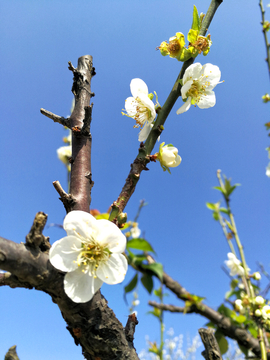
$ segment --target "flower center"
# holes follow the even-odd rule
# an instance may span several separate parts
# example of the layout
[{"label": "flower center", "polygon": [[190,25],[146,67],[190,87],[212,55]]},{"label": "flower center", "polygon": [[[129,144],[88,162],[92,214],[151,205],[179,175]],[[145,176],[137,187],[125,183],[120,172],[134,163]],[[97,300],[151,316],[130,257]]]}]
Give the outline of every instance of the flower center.
[{"label": "flower center", "polygon": [[174,55],[178,55],[176,54],[178,53],[180,49],[180,45],[178,41],[175,40],[175,41],[170,42],[168,45],[168,49],[170,53],[170,54]]},{"label": "flower center", "polygon": [[134,125],[134,127],[138,127],[142,128],[142,127],[146,121],[147,122],[151,117],[151,112],[149,108],[144,105],[139,97],[136,98],[137,104],[136,109],[136,113],[134,117],[135,121],[136,121],[136,125]]},{"label": "flower center", "polygon": [[[106,262],[109,258],[111,253],[109,249],[105,246],[101,246],[92,236],[91,238],[86,240],[84,238],[81,244],[81,250],[78,256],[76,261],[78,266],[84,265],[89,267],[92,274],[96,279],[96,271],[100,263]],[[82,270],[83,272],[86,270]]]},{"label": "flower center", "polygon": [[197,80],[193,80],[193,82],[190,88],[187,93],[188,96],[192,97],[196,103],[199,102],[199,101],[201,97],[206,95],[206,90],[205,90],[210,84],[210,82],[208,81],[201,81],[201,79]]}]

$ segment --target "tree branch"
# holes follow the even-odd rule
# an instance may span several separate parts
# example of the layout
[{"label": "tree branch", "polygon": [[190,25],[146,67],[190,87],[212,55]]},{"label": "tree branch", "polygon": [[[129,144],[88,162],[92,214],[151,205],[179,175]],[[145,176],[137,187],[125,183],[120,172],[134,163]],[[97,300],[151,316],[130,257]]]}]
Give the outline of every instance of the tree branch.
[{"label": "tree branch", "polygon": [[11,347],[10,347],[8,351],[5,356],[4,360],[19,360],[19,358],[16,351],[16,345],[15,345]]},{"label": "tree branch", "polygon": [[48,255],[39,249],[22,243],[18,244],[0,237],[0,268],[9,272],[0,274],[0,285],[8,285],[12,287],[24,287],[29,289],[34,288],[50,295],[54,303],[58,305],[64,319],[67,323],[67,327],[77,345],[81,345],[84,357],[88,360],[95,360],[99,358],[103,360],[119,359],[123,359],[139,360],[131,341],[130,334],[126,334],[125,330],[112,311],[107,305],[106,299],[101,295],[100,290],[96,293],[92,300],[86,303],[73,303],[66,295],[63,288],[63,280],[65,274],[55,269],[49,261]]},{"label": "tree branch", "polygon": [[205,349],[202,353],[202,354],[206,360],[222,360],[222,356],[216,339],[212,329],[208,329],[200,328],[199,331],[200,336],[205,348]]},{"label": "tree branch", "polygon": [[[221,314],[217,311],[213,309],[205,304],[201,302],[197,303],[194,302],[191,306],[187,308],[187,313],[196,313],[206,318],[216,325],[220,329],[224,335],[229,337],[237,341],[241,345],[252,351],[256,356],[260,357],[261,352],[260,349],[259,341],[253,337],[251,335],[248,331],[243,328],[237,327],[231,324],[230,319]],[[176,281],[170,277],[167,273],[163,272],[162,283],[170,290],[180,299],[184,301],[192,301],[193,299],[192,295],[182,286]],[[158,276],[147,268],[147,270],[139,266],[132,265],[135,270],[139,271],[144,274],[152,275],[156,277]],[[149,255],[147,256],[149,263],[153,263],[156,261]],[[268,354],[268,360],[270,360],[270,354]],[[155,305],[153,305],[160,308],[161,307]]]},{"label": "tree branch", "polygon": [[51,119],[55,122],[56,122],[70,129],[71,129],[70,124],[70,118],[65,118],[52,113],[52,112],[46,110],[42,108],[41,107],[40,111],[42,114]]},{"label": "tree branch", "polygon": [[[134,161],[131,165],[131,169],[118,198],[112,205],[112,210],[109,219],[117,224],[117,217],[124,209],[133,193],[138,182],[142,171],[147,170],[146,166],[149,161],[148,157],[151,153],[159,136],[164,128],[165,122],[174,105],[181,93],[181,88],[182,86],[178,80],[182,79],[186,69],[196,60],[192,58],[185,62],[184,62],[180,72],[166,101],[159,112],[153,128],[150,133],[144,145],[140,145],[139,153]],[[216,11],[223,0],[212,0],[202,25],[200,35],[205,35],[208,29]]]}]

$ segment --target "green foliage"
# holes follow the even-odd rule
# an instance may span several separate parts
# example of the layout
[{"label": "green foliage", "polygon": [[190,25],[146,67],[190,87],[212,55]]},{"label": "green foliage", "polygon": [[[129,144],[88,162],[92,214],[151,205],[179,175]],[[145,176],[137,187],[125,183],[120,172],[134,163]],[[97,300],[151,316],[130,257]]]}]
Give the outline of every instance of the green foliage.
[{"label": "green foliage", "polygon": [[201,24],[200,22],[200,18],[198,12],[198,11],[195,5],[194,4],[193,13],[193,19],[191,29],[199,31],[200,29]]},{"label": "green foliage", "polygon": [[225,354],[228,350],[228,343],[226,339],[221,331],[221,330],[217,329],[219,330],[216,330],[215,335],[217,341],[222,355]]},{"label": "green foliage", "polygon": [[153,280],[151,275],[144,274],[141,278],[141,282],[144,287],[148,292],[150,294],[152,293],[153,287],[154,285]]},{"label": "green foliage", "polygon": [[160,263],[154,263],[150,264],[141,264],[141,266],[145,269],[146,269],[150,270],[157,275],[160,280],[162,280],[163,274],[163,265]]},{"label": "green foliage", "polygon": [[132,239],[127,242],[127,248],[130,248],[145,251],[149,251],[155,253],[155,252],[152,247],[151,244],[144,239],[142,238],[135,238],[137,239]]},{"label": "green foliage", "polygon": [[136,287],[138,280],[138,274],[136,273],[135,275],[128,285],[124,287],[125,294],[126,293],[130,292]]}]

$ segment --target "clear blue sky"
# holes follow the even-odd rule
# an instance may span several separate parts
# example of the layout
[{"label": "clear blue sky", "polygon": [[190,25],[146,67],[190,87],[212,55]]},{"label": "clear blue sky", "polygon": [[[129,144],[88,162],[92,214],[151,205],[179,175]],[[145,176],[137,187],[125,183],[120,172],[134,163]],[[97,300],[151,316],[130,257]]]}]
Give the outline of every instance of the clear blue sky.
[{"label": "clear blue sky", "polygon": [[[1,16],[0,28],[1,44],[1,115],[2,133],[0,146],[1,156],[1,202],[0,235],[16,242],[24,241],[37,211],[44,211],[49,215],[48,223],[62,223],[65,211],[51,182],[58,179],[64,187],[66,183],[65,166],[57,160],[56,149],[62,145],[62,137],[67,135],[60,125],[41,115],[39,111],[41,107],[63,116],[68,116],[72,97],[72,73],[66,68],[70,60],[76,67],[78,56],[92,54],[97,73],[92,82],[92,89],[95,93],[92,125],[93,147],[92,167],[95,184],[92,191],[92,207],[104,212],[118,196],[138,149],[138,130],[133,128],[133,120],[121,115],[125,100],[130,94],[129,85],[132,78],[141,78],[146,82],[151,92],[156,91],[162,106],[182,66],[177,60],[161,56],[155,48],[179,31],[186,35],[191,26],[193,2],[176,0],[101,1],[21,1],[9,0],[0,4]],[[172,174],[164,173],[158,163],[151,163],[139,182],[136,191],[126,209],[130,220],[135,216],[140,199],[146,199],[149,205],[143,209],[139,224],[158,255],[157,260],[163,263],[166,271],[189,291],[207,297],[206,303],[215,308],[222,302],[229,280],[221,268],[229,249],[218,224],[214,222],[205,202],[217,202],[222,197],[212,187],[217,185],[216,170],[220,169],[235,182],[243,184],[235,193],[231,204],[250,269],[257,270],[256,261],[261,261],[269,272],[269,241],[270,179],[265,176],[265,168],[268,162],[266,147],[270,145],[264,125],[269,119],[269,104],[262,104],[261,96],[270,89],[265,60],[265,48],[260,24],[261,18],[257,1],[223,1],[209,29],[213,44],[207,57],[200,56],[196,59],[203,64],[209,62],[220,67],[222,83],[216,87],[217,102],[215,108],[204,110],[193,107],[182,115],[176,116],[176,110],[183,104],[180,98],[165,125],[161,140],[176,145],[183,160],[180,166],[172,170]],[[1,307],[0,354],[2,358],[10,346],[17,343],[20,359],[82,359],[81,349],[75,346],[57,307],[46,294],[34,290],[0,288]],[[153,341],[160,341],[157,321],[146,313],[149,309],[147,302],[150,298],[143,288],[139,287],[138,325],[136,329],[135,344],[138,351],[145,347],[145,334]],[[175,315],[165,314],[166,328],[174,327],[175,333],[194,336],[207,321],[197,315]],[[123,285],[113,286],[103,285],[102,291],[121,322],[126,323],[129,309],[123,301]],[[64,236],[64,232],[55,228],[46,228],[44,232],[53,242]],[[199,0],[196,4],[200,13],[206,11],[211,0]],[[183,306],[172,294],[165,302]],[[133,277],[134,273],[129,269],[124,285]]]}]

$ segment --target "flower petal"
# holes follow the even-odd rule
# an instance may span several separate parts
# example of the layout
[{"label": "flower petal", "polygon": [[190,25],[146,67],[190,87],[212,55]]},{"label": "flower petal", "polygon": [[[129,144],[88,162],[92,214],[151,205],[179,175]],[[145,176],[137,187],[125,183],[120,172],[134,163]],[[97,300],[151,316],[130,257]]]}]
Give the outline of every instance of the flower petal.
[{"label": "flower petal", "polygon": [[191,97],[188,97],[187,101],[177,110],[176,114],[178,115],[183,113],[189,110],[189,109],[191,105]]},{"label": "flower petal", "polygon": [[74,302],[79,303],[83,303],[87,302],[92,299],[93,295],[99,290],[103,283],[101,280],[92,276],[89,269],[85,269],[85,274],[80,267],[79,269],[66,274],[64,280],[64,289],[68,297]]},{"label": "flower petal", "polygon": [[148,122],[152,122],[155,119],[156,115],[155,107],[153,101],[149,99],[147,95],[141,94],[139,97],[144,106],[148,108],[150,111],[151,112],[151,116],[148,120]]},{"label": "flower petal", "polygon": [[182,86],[181,91],[182,99],[186,99],[187,97],[186,93],[188,92],[193,82],[193,80],[189,80]]},{"label": "flower petal", "polygon": [[190,65],[185,71],[183,78],[183,84],[187,83],[185,82],[191,79],[190,78],[194,79],[198,79],[199,76],[202,69],[202,65],[199,63],[195,63],[191,65]]},{"label": "flower petal", "polygon": [[113,223],[107,220],[101,219],[102,220],[97,220],[96,225],[96,240],[99,244],[103,246],[106,245],[107,248],[113,253],[121,253],[125,251],[126,245],[126,238],[119,228]]},{"label": "flower petal", "polygon": [[135,98],[138,96],[140,97],[140,94],[144,94],[148,95],[148,88],[145,82],[142,80],[138,78],[135,78],[134,80],[133,78],[130,84],[130,88],[132,96]]},{"label": "flower petal", "polygon": [[207,77],[207,81],[210,82],[210,88],[212,89],[219,83],[221,76],[221,72],[218,66],[208,63],[202,66],[201,75],[204,75],[202,76]]},{"label": "flower petal", "polygon": [[127,261],[124,255],[120,254],[111,254],[110,258],[104,263],[100,264],[96,271],[97,276],[104,282],[111,285],[120,283],[124,280],[127,270],[128,266]]},{"label": "flower petal", "polygon": [[137,111],[138,102],[132,97],[128,97],[125,101],[125,107],[126,111],[130,117],[132,117],[136,115]]},{"label": "flower petal", "polygon": [[205,96],[201,96],[199,102],[197,104],[200,109],[204,109],[212,107],[216,104],[216,97],[214,91],[207,91]]},{"label": "flower petal", "polygon": [[81,250],[81,242],[79,238],[75,236],[67,236],[55,242],[50,249],[49,254],[49,258],[52,265],[59,270],[67,272],[73,271],[78,268],[77,262],[76,261],[79,254]]},{"label": "flower petal", "polygon": [[95,230],[97,220],[89,213],[83,211],[77,210],[73,211],[72,211],[67,214],[64,220],[63,226],[66,231],[68,235],[72,235],[79,236],[85,239],[89,238],[90,236]]},{"label": "flower petal", "polygon": [[147,123],[145,123],[144,127],[142,129],[139,133],[138,141],[139,140],[141,142],[145,141],[150,133],[153,126],[153,124]]}]

